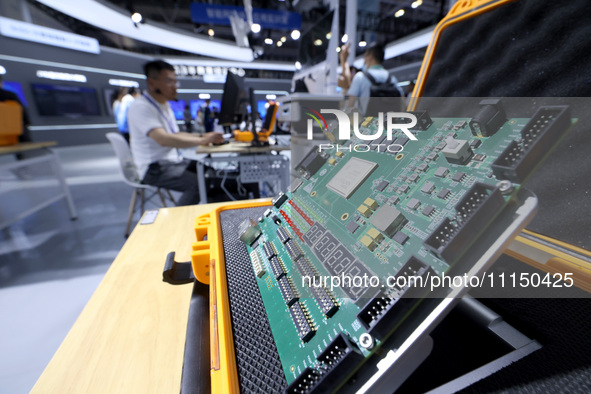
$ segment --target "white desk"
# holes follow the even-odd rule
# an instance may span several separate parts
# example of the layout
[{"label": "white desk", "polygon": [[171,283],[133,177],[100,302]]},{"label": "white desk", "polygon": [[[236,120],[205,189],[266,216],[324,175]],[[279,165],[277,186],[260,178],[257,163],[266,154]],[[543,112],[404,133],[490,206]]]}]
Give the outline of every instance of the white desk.
[{"label": "white desk", "polygon": [[205,180],[205,166],[213,166],[217,163],[223,163],[227,164],[236,163],[240,165],[240,179],[244,183],[258,182],[260,186],[263,182],[277,181],[282,190],[286,190],[290,182],[290,162],[289,157],[272,153],[290,150],[290,146],[273,145],[262,147],[253,147],[248,143],[231,142],[231,143],[215,146],[201,146],[194,150],[184,150],[183,153],[186,158],[197,161],[197,175],[200,197],[200,203],[207,203],[207,190]]},{"label": "white desk", "polygon": [[46,152],[44,155],[18,160],[12,162],[0,163],[0,168],[10,170],[40,163],[48,162],[51,166],[60,186],[61,192],[56,195],[45,196],[39,193],[39,202],[25,210],[21,212],[0,212],[0,229],[7,227],[13,223],[48,206],[65,197],[69,210],[71,219],[77,219],[77,214],[69,188],[65,180],[58,155],[50,147],[58,144],[54,141],[47,142],[33,142],[19,143],[15,145],[0,147],[0,155],[4,155],[13,154],[36,150],[42,150]]}]

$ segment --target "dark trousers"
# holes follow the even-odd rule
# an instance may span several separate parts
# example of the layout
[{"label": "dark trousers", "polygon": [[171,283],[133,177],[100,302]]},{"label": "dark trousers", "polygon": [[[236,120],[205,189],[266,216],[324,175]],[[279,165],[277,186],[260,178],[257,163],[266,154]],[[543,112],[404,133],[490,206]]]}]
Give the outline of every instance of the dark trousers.
[{"label": "dark trousers", "polygon": [[196,171],[196,164],[194,161],[184,160],[180,163],[162,162],[155,162],[150,165],[141,183],[158,187],[182,192],[182,196],[177,203],[178,206],[191,205],[198,204],[200,202]]}]

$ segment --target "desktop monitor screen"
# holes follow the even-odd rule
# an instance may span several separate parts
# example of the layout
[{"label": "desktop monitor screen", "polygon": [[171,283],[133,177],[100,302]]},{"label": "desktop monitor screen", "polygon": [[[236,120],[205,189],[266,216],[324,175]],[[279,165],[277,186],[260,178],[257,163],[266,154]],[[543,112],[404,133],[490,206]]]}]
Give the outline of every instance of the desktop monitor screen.
[{"label": "desktop monitor screen", "polygon": [[184,112],[186,104],[186,100],[170,100],[169,103],[175,116],[176,121],[177,120],[184,120]]},{"label": "desktop monitor screen", "polygon": [[248,90],[245,87],[244,78],[228,71],[221,103],[219,119],[219,125],[229,125],[237,123],[242,119],[242,115],[245,114],[249,98]]},{"label": "desktop monitor screen", "polygon": [[39,84],[33,83],[31,86],[35,102],[40,116],[66,116],[70,117],[93,116],[100,116],[101,113],[96,91],[94,88],[75,86],[44,84]]},{"label": "desktop monitor screen", "polygon": [[19,82],[9,81],[4,81],[3,84],[3,88],[16,94],[23,105],[23,106],[27,107],[28,105],[22,86]]}]

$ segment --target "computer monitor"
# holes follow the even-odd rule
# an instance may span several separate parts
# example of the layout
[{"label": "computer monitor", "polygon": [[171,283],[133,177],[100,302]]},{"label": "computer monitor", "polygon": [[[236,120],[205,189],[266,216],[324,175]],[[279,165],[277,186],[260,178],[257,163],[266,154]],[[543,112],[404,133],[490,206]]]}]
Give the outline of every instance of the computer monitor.
[{"label": "computer monitor", "polygon": [[249,100],[249,94],[244,82],[244,78],[228,71],[223,93],[219,117],[219,125],[228,126],[238,123],[243,120],[247,112],[246,108]]}]

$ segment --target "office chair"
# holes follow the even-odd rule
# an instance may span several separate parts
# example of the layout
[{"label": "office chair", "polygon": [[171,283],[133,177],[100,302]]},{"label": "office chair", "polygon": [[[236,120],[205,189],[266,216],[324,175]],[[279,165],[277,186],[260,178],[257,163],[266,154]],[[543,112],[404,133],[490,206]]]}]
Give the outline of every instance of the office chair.
[{"label": "office chair", "polygon": [[[124,182],[133,188],[133,192],[131,198],[125,236],[129,236],[132,218],[137,206],[138,194],[140,205],[140,217],[144,211],[145,203],[149,201],[157,195],[159,196],[163,207],[166,207],[166,200],[163,191],[166,191],[169,200],[175,205],[177,205],[169,189],[158,188],[153,186],[142,184],[136,167],[133,159],[129,145],[125,139],[120,133],[110,132],[105,135],[114,149],[120,165],[120,170],[124,178]],[[146,197],[146,191],[152,192]]]}]

